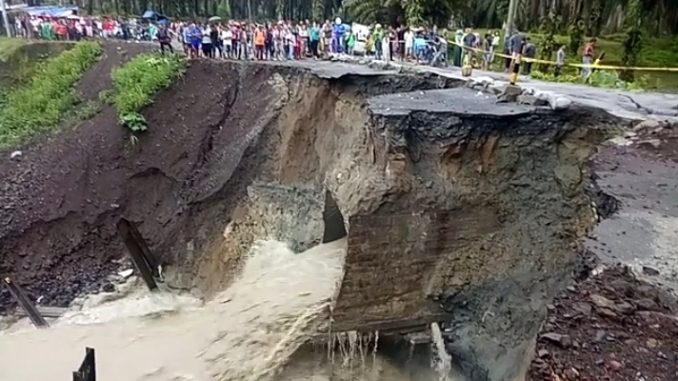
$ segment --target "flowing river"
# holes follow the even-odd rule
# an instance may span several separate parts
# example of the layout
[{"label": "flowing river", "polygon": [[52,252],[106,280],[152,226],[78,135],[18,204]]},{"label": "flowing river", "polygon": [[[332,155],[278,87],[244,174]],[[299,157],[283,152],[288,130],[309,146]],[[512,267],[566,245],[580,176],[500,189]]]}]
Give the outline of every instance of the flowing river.
[{"label": "flowing river", "polygon": [[66,314],[47,329],[34,329],[23,321],[0,333],[0,381],[19,381],[69,380],[82,359],[85,347],[96,348],[97,374],[99,380],[132,381],[206,381],[303,380],[314,381],[331,380],[400,381],[425,379],[409,376],[374,353],[368,366],[363,355],[362,366],[350,366],[350,371],[328,370],[327,355],[294,355],[327,316],[331,300],[341,280],[346,244],[345,239],[317,246],[301,254],[295,254],[282,243],[275,241],[260,242],[254,248],[239,279],[215,298],[204,304],[198,300],[166,292],[150,293],[139,287],[123,298]]}]

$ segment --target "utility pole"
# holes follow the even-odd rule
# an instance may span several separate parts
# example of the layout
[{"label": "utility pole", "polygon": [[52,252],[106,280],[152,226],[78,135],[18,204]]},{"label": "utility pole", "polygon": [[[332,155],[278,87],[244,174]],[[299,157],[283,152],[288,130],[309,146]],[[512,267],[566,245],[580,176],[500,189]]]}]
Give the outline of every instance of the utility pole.
[{"label": "utility pole", "polygon": [[0,10],[2,13],[3,26],[8,37],[11,37],[10,27],[7,12],[6,5],[6,1],[4,0],[0,0]]},{"label": "utility pole", "polygon": [[515,30],[515,17],[517,12],[518,0],[510,0],[507,19],[505,27],[505,38],[508,38]]}]

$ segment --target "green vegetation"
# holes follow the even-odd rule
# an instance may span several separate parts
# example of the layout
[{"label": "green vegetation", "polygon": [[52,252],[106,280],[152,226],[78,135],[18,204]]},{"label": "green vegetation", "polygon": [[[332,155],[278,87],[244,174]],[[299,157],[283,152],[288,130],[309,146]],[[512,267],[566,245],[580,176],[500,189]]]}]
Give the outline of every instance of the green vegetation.
[{"label": "green vegetation", "polygon": [[28,83],[10,91],[3,96],[3,102],[0,106],[0,149],[10,147],[21,143],[27,138],[39,132],[55,127],[61,121],[63,117],[78,101],[78,97],[73,87],[87,69],[95,62],[102,51],[101,47],[98,43],[90,42],[78,43],[73,49],[64,52],[59,55],[40,64],[33,77]]},{"label": "green vegetation", "polygon": [[112,75],[114,84],[112,100],[117,109],[119,123],[133,132],[141,132],[147,129],[146,119],[139,113],[142,108],[152,103],[154,95],[160,90],[169,86],[179,76],[183,73],[186,63],[177,56],[164,57],[157,54],[144,54],[136,57],[121,67],[114,70]]},{"label": "green vegetation", "polygon": [[0,61],[5,61],[18,49],[22,46],[28,43],[28,40],[24,39],[18,39],[12,38],[0,37]]}]

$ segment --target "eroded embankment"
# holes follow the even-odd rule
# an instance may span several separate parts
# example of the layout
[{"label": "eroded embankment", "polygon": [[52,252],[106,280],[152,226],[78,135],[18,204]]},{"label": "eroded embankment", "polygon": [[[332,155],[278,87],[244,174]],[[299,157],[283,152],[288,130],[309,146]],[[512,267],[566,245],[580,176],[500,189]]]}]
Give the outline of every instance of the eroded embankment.
[{"label": "eroded embankment", "polygon": [[[228,64],[197,62],[172,89],[159,94],[155,105],[144,112],[151,128],[136,145],[131,143],[127,131],[117,126],[114,108],[106,107],[97,115],[74,130],[69,129],[23,148],[21,159],[2,162],[0,169],[3,178],[0,215],[0,273],[12,275],[36,299],[47,305],[65,305],[81,291],[96,291],[107,282],[106,277],[120,266],[114,260],[124,256],[123,246],[115,230],[115,223],[121,216],[134,221],[163,263],[175,265],[169,268],[169,284],[189,289],[195,283],[204,291],[216,290],[232,278],[229,263],[219,260],[199,268],[195,282],[192,270],[204,252],[213,252],[224,245],[222,234],[229,221],[236,219],[237,207],[248,199],[247,188],[255,181],[272,182],[279,178],[281,184],[304,184],[319,187],[323,176],[318,170],[319,159],[308,155],[308,144],[321,128],[343,114],[334,112],[337,90],[334,85],[342,82],[350,95],[363,88],[375,93],[404,89],[432,88],[440,85],[436,78],[412,76],[399,80],[383,75],[365,78],[345,76],[335,81],[324,81],[305,70],[264,65]],[[106,57],[84,78],[110,76],[111,60],[118,62],[130,55],[128,49],[110,48]],[[360,118],[362,104],[349,98],[345,111]],[[340,137],[343,132],[329,128],[327,139],[351,146]],[[6,290],[2,288],[0,295],[1,310],[13,304]],[[238,259],[252,240],[241,237],[242,242],[235,246]],[[215,265],[214,275],[205,274],[210,265]],[[305,247],[320,240],[321,236],[307,241]],[[98,81],[90,86],[103,90]],[[342,156],[349,150],[332,154]]]},{"label": "eroded embankment", "polygon": [[[295,251],[306,249],[344,228],[348,231],[348,250],[344,277],[334,312],[335,329],[380,330],[423,325],[432,321],[449,321],[452,355],[472,379],[506,379],[520,374],[530,357],[532,341],[543,319],[545,303],[567,278],[575,262],[578,241],[596,219],[584,189],[587,182],[586,159],[615,120],[596,110],[575,108],[557,113],[531,106],[497,105],[493,99],[467,89],[425,92],[419,90],[456,85],[431,76],[347,75],[322,79],[309,70],[267,64],[194,62],[180,82],[158,96],[155,105],[144,112],[151,128],[134,145],[116,122],[114,109],[107,108],[76,131],[66,132],[27,151],[19,162],[0,165],[11,202],[0,211],[0,272],[9,273],[45,304],[65,305],[79,292],[99,287],[125,253],[114,226],[121,216],[135,222],[165,267],[168,285],[210,296],[225,288],[238,272],[251,245],[259,238],[272,238],[288,243]],[[0,299],[3,309],[12,304],[3,292]],[[373,97],[366,96],[413,90],[417,91]],[[336,206],[334,213],[327,213],[325,203]]]}]

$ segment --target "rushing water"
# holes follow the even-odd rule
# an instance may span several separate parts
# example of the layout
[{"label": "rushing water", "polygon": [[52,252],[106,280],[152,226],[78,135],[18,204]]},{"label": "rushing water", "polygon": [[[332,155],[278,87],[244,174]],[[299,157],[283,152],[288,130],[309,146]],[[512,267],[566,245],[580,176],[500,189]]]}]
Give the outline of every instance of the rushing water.
[{"label": "rushing water", "polygon": [[22,322],[0,333],[0,381],[17,381],[68,380],[83,358],[85,346],[96,348],[98,378],[102,380],[147,381],[251,381],[260,380],[293,381],[355,380],[364,381],[419,381],[430,379],[407,373],[376,354],[377,336],[358,338],[346,333],[337,356],[323,349],[313,354],[298,352],[299,348],[326,318],[331,300],[341,279],[346,246],[345,239],[331,243],[320,245],[300,254],[293,253],[282,243],[275,241],[261,242],[254,247],[241,276],[233,285],[212,300],[204,304],[190,297],[178,296],[168,292],[149,293],[139,286],[119,299],[86,304],[82,310],[66,314],[47,329],[37,330]]}]

